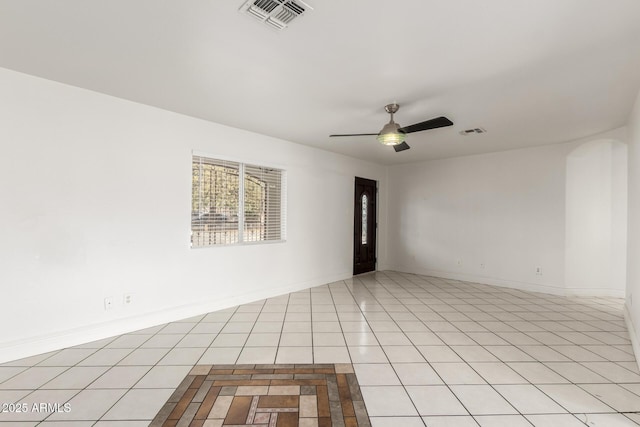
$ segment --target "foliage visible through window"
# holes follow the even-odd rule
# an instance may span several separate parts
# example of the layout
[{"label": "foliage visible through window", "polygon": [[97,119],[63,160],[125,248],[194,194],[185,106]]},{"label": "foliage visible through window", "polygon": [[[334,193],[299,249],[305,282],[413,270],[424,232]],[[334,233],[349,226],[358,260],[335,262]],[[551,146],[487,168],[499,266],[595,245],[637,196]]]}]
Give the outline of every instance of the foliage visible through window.
[{"label": "foliage visible through window", "polygon": [[280,240],[284,240],[284,171],[265,167],[213,159],[194,155],[192,165],[192,194],[191,243],[192,247],[198,247],[225,244]]}]

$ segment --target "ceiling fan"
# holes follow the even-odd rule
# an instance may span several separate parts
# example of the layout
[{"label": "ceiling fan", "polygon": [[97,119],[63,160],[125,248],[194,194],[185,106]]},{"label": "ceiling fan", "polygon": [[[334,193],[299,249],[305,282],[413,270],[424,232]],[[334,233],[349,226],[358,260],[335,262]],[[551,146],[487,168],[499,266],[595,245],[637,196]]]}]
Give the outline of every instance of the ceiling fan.
[{"label": "ceiling fan", "polygon": [[390,122],[385,125],[379,133],[345,134],[333,134],[329,137],[340,137],[369,136],[376,135],[379,142],[385,145],[393,146],[394,150],[398,152],[406,150],[411,147],[405,142],[406,138],[406,134],[416,132],[445,127],[453,125],[452,121],[443,116],[408,126],[402,127],[398,124],[394,122],[393,116],[398,110],[400,106],[396,102],[385,106],[385,111],[390,114]]}]

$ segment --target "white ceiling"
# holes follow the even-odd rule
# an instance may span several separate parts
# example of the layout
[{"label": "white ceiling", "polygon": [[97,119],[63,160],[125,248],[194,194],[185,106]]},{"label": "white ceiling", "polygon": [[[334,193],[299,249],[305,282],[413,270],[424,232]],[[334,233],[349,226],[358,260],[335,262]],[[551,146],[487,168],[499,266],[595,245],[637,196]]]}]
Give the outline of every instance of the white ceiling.
[{"label": "white ceiling", "polygon": [[[446,0],[306,0],[315,8],[280,33],[237,11],[245,0],[0,0],[0,66],[204,119],[385,164],[392,164],[501,150],[566,141],[624,126],[640,85],[640,0]],[[396,100],[402,106],[395,119],[404,126],[445,114],[455,126],[408,135],[410,150],[400,153],[379,144],[374,137],[328,138],[331,133],[377,132],[389,119],[382,106]],[[480,126],[488,129],[485,135],[460,136],[460,130]]]}]

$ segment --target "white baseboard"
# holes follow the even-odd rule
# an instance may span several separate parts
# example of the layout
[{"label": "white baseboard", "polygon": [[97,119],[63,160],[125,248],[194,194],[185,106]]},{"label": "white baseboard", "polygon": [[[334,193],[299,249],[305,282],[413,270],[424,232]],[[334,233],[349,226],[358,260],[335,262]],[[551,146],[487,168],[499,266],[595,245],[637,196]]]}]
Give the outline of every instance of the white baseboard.
[{"label": "white baseboard", "polygon": [[632,348],[636,359],[636,363],[640,370],[640,343],[638,340],[638,336],[634,326],[630,312],[628,309],[627,302],[624,305],[624,317],[627,328],[630,338],[632,344]]},{"label": "white baseboard", "polygon": [[565,296],[571,296],[588,297],[592,296],[597,297],[611,297],[625,299],[625,290],[619,290],[600,288],[565,288]]},{"label": "white baseboard", "polygon": [[380,271],[381,272],[389,270],[393,270],[391,267],[385,264],[378,264],[376,267],[376,271]]},{"label": "white baseboard", "polygon": [[470,282],[490,285],[532,292],[537,292],[565,296],[578,296],[582,297],[595,296],[625,298],[625,290],[581,288],[565,288],[564,286],[552,284],[543,284],[526,282],[482,276],[471,274],[438,270],[408,268],[410,267],[398,266],[389,270],[409,273]]},{"label": "white baseboard", "polygon": [[564,288],[552,285],[544,285],[533,283],[514,281],[463,273],[426,269],[417,269],[400,266],[391,269],[396,271],[429,276],[470,282],[490,285],[533,292],[538,292],[559,295],[565,295]]},{"label": "white baseboard", "polygon": [[74,346],[163,324],[196,316],[215,311],[272,297],[350,278],[352,274],[351,272],[317,278],[281,287],[249,293],[220,300],[208,300],[203,302],[173,307],[152,312],[97,324],[87,325],[76,328],[10,342],[0,343],[0,363],[6,362]]}]

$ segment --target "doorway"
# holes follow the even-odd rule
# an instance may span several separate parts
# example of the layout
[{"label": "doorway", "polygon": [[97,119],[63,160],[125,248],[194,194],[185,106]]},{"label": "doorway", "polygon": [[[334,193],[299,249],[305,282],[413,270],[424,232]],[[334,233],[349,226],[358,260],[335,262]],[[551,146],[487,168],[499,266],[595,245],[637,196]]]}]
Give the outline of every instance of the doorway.
[{"label": "doorway", "polygon": [[356,176],[355,181],[354,214],[354,245],[353,274],[355,275],[376,270],[376,242],[377,220],[376,216],[377,208],[376,204],[377,198],[377,182],[373,180],[357,177]]}]

